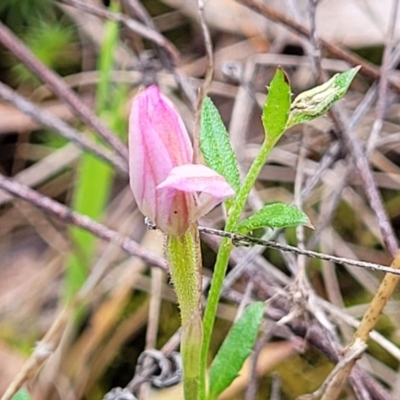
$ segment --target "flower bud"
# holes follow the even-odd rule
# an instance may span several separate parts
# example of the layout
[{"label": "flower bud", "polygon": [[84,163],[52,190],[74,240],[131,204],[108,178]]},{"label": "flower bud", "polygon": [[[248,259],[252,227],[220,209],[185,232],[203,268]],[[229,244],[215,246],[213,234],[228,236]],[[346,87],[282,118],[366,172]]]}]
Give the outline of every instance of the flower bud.
[{"label": "flower bud", "polygon": [[130,185],[140,211],[154,222],[160,230],[167,234],[180,235],[187,231],[190,225],[195,222],[222,201],[234,195],[234,191],[224,178],[211,169],[203,165],[193,163],[193,148],[186,129],[181,118],[170,101],[162,95],[156,86],[150,86],[133,99],[129,122],[129,159]]}]

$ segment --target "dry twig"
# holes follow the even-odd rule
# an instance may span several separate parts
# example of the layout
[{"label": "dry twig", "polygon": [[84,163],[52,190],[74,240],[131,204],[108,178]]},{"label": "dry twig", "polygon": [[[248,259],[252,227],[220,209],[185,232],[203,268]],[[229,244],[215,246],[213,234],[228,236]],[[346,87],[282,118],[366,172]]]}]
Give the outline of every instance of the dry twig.
[{"label": "dry twig", "polygon": [[19,59],[40,79],[45,83],[62,99],[67,103],[82,120],[95,130],[103,140],[119,153],[125,163],[127,163],[128,152],[126,147],[113,132],[110,131],[85,103],[83,103],[80,99],[57,74],[46,66],[4,25],[0,21],[0,43],[10,51],[15,56]]},{"label": "dry twig", "polygon": [[41,195],[37,192],[26,186],[20,184],[0,174],[0,188],[15,196],[27,201],[51,215],[62,221],[84,229],[100,238],[110,241],[117,241],[128,254],[139,257],[151,265],[156,266],[165,270],[167,269],[165,260],[141,248],[139,244],[127,237],[123,237],[117,232],[93,220],[86,216],[82,215],[59,203],[47,197]]},{"label": "dry twig", "polygon": [[122,174],[127,175],[128,171],[127,166],[120,156],[114,154],[113,152],[94,142],[62,120],[49,112],[42,109],[26,99],[21,95],[7,86],[0,82],[0,98],[4,99],[32,118],[48,128],[53,129],[65,138],[71,141],[81,148],[95,155],[115,167]]},{"label": "dry twig", "polygon": [[[286,15],[268,5],[257,0],[236,0],[239,2],[256,11],[267,18],[275,22],[282,24],[299,35],[306,38],[310,38],[310,30],[303,25],[295,21]],[[362,65],[360,72],[361,73],[376,79],[380,78],[380,72],[378,68],[367,62],[363,59],[348,51],[338,46],[323,40],[320,40],[321,47],[338,58],[347,61],[352,66]],[[389,83],[398,91],[400,91],[400,84],[389,77]]]}]

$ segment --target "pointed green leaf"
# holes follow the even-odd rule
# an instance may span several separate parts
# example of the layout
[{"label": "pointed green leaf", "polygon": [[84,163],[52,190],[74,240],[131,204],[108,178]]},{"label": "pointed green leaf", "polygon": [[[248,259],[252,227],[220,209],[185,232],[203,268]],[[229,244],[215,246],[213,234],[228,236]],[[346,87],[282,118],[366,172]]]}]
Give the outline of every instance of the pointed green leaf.
[{"label": "pointed green leaf", "polygon": [[239,320],[234,324],[212,363],[210,371],[210,395],[209,399],[216,399],[219,394],[228,387],[237,376],[245,361],[250,354],[255,342],[259,328],[263,319],[264,306],[264,302],[256,302],[247,307]]},{"label": "pointed green leaf", "polygon": [[282,69],[278,68],[270,85],[267,97],[266,102],[263,108],[262,121],[267,138],[274,142],[276,142],[284,132],[286,127],[290,106],[290,97],[291,93],[288,79],[285,73]]},{"label": "pointed green leaf", "polygon": [[358,66],[342,73],[334,75],[330,80],[319,86],[299,94],[293,102],[291,108],[287,128],[316,118],[326,113],[333,104],[344,96],[360,67]]},{"label": "pointed green leaf", "polygon": [[312,226],[307,216],[302,211],[295,207],[281,203],[273,203],[265,206],[253,215],[238,224],[235,230],[243,234],[256,229],[264,227],[275,228],[282,228],[301,225],[305,225]]},{"label": "pointed green leaf", "polygon": [[237,193],[240,186],[240,177],[236,158],[232,149],[228,134],[217,109],[210,98],[206,97],[203,102],[201,116],[200,143],[200,148],[205,160],[206,164],[211,168],[223,176]]}]

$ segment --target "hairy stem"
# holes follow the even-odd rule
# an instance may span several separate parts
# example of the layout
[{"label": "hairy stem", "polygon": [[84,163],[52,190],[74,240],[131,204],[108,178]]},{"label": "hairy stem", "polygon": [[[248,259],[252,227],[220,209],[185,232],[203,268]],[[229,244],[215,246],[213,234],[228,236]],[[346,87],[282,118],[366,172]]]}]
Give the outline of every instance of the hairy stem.
[{"label": "hairy stem", "polygon": [[[201,349],[200,370],[206,372],[207,362],[207,356],[217,309],[221,293],[223,283],[233,245],[230,239],[224,238],[221,243],[218,253],[213,275],[209,294],[203,320],[204,330],[203,340]],[[236,200],[229,213],[226,225],[225,230],[229,232],[233,230],[236,226],[246,202],[248,196],[269,154],[279,137],[273,140],[266,138],[246,177],[245,181],[238,194]],[[199,377],[201,378],[199,387],[200,399],[206,399],[206,391],[205,372]]]},{"label": "hairy stem", "polygon": [[196,396],[200,379],[200,344],[202,340],[203,333],[201,315],[201,259],[199,233],[197,225],[193,225],[185,234],[177,236],[168,235],[166,239],[166,251],[170,266],[170,271],[175,290],[177,295],[181,313],[182,327],[181,348],[184,376],[184,393],[185,399],[191,399],[196,400]]}]

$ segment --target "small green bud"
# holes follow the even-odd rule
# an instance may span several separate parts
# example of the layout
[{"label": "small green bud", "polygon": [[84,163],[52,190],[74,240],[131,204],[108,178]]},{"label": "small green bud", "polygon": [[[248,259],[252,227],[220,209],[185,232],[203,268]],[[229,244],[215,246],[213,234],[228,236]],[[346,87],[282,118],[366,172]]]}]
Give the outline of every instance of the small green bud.
[{"label": "small green bud", "polygon": [[323,84],[302,93],[297,96],[291,105],[287,127],[287,128],[316,118],[327,112],[333,104],[344,96],[348,89],[354,77],[360,68],[360,66],[358,66],[342,73],[336,74],[329,80]]}]

